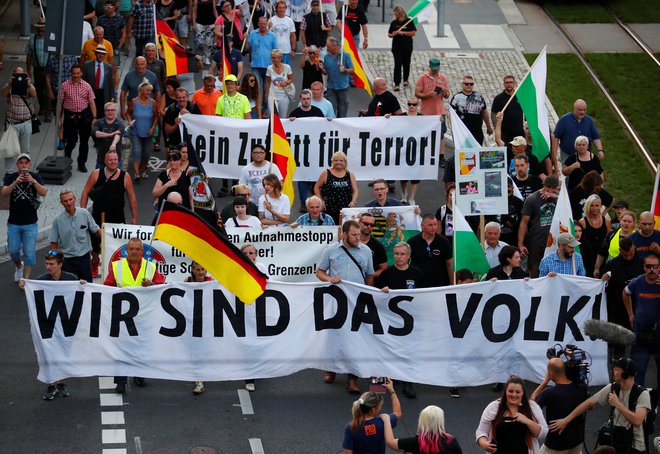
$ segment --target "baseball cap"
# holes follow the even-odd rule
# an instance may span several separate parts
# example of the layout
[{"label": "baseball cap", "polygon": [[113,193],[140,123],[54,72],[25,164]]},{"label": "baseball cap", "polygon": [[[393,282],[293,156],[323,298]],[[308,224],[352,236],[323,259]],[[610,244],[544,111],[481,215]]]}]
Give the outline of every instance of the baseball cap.
[{"label": "baseball cap", "polygon": [[107,52],[106,47],[102,44],[100,44],[96,47],[95,52],[98,53],[107,54]]},{"label": "baseball cap", "polygon": [[567,245],[572,247],[576,247],[580,245],[581,243],[574,238],[571,234],[567,233],[561,233],[557,238],[557,244],[560,245],[562,244]]},{"label": "baseball cap", "polygon": [[429,68],[433,70],[437,70],[440,69],[441,64],[440,59],[436,58],[431,58],[429,61]]},{"label": "baseball cap", "polygon": [[31,159],[30,154],[26,153],[20,153],[17,157],[17,161],[23,158],[28,159],[31,163]]},{"label": "baseball cap", "polygon": [[509,143],[513,146],[526,146],[527,144],[527,142],[525,138],[521,136],[517,136]]},{"label": "baseball cap", "polygon": [[624,208],[628,209],[629,208],[629,204],[626,200],[622,199],[620,199],[616,201],[615,202],[612,206],[614,207],[612,208]]},{"label": "baseball cap", "polygon": [[232,74],[225,76],[224,81],[226,82],[230,81],[237,82],[237,79],[235,75]]},{"label": "baseball cap", "polygon": [[312,0],[311,3],[312,6],[317,5],[321,4],[320,3],[319,0]]}]

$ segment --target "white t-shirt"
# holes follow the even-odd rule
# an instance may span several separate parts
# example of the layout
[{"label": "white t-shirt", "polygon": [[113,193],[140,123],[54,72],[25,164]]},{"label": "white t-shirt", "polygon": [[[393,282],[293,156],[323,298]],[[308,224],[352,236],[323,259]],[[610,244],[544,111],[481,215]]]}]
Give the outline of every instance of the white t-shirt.
[{"label": "white t-shirt", "polygon": [[[244,220],[241,220],[234,216],[228,220],[224,225],[229,228],[234,228],[238,227],[243,228],[262,228],[260,219],[252,215],[248,215],[248,219]],[[238,223],[238,225],[235,224]]]},{"label": "white t-shirt", "polygon": [[279,49],[285,54],[291,53],[291,33],[295,33],[295,22],[288,16],[281,18],[275,16],[270,19],[271,26],[270,29],[276,35]]},{"label": "white t-shirt", "polygon": [[248,185],[251,192],[250,200],[256,204],[259,202],[259,198],[265,193],[262,183],[263,178],[271,172],[274,174],[281,180],[283,179],[282,174],[276,164],[272,164],[272,170],[269,161],[264,161],[264,165],[257,167],[251,162],[242,169],[241,176],[239,180],[239,183]]},{"label": "white t-shirt", "polygon": [[270,88],[273,92],[274,100],[282,100],[287,96],[283,86],[288,80],[288,76],[293,73],[291,67],[287,64],[282,64],[282,71],[279,75],[274,69],[272,64],[267,67],[266,76],[271,79],[271,84]]},{"label": "white t-shirt", "polygon": [[[269,200],[274,210],[278,213],[285,215],[290,215],[290,202],[288,196],[282,193],[279,198],[269,197]],[[258,213],[264,213],[265,219],[274,219],[274,218],[271,212],[265,209],[264,200],[265,202],[265,196],[263,195],[259,197],[258,208]]]}]

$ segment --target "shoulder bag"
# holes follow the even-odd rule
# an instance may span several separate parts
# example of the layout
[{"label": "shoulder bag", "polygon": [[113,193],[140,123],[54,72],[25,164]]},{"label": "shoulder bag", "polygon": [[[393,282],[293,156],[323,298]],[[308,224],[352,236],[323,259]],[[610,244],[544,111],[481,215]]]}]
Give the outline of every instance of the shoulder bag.
[{"label": "shoulder bag", "polygon": [[[101,185],[96,184],[90,192],[89,194],[89,198],[93,201],[95,201],[101,196],[104,191],[106,186],[111,179],[119,172],[118,168],[109,178],[107,178],[105,182]],[[101,173],[100,172],[104,169],[99,169],[99,174]]]}]

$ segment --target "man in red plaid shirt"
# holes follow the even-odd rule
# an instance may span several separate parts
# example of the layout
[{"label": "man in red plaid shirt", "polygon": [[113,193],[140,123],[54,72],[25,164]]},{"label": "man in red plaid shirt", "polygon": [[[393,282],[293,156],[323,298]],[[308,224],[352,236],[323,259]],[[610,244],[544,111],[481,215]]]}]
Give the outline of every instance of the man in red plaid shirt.
[{"label": "man in red plaid shirt", "polygon": [[88,144],[91,133],[92,122],[96,119],[97,113],[94,101],[95,97],[93,89],[86,81],[82,80],[82,67],[78,64],[74,64],[71,68],[71,78],[61,84],[60,95],[62,110],[60,120],[63,124],[65,143],[65,156],[70,157],[79,137],[80,143],[77,161],[79,172],[87,172],[86,164],[89,148]]}]

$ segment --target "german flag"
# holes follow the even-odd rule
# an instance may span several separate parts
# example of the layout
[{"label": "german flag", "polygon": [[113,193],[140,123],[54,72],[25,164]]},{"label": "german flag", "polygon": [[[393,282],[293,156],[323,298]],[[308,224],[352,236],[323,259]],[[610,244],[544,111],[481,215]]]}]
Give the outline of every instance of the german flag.
[{"label": "german flag", "polygon": [[354,72],[353,77],[355,86],[366,90],[371,98],[372,94],[369,81],[365,73],[350,29],[345,20],[343,22],[343,34],[342,49],[350,55],[354,68]]},{"label": "german flag", "polygon": [[277,165],[283,177],[283,188],[282,192],[289,198],[290,206],[293,206],[294,198],[293,177],[297,167],[289,142],[287,138],[279,115],[275,106],[273,105],[272,113],[269,123],[267,143],[269,145],[272,156],[272,162]]},{"label": "german flag", "polygon": [[223,95],[227,93],[226,85],[224,81],[226,77],[232,74],[231,65],[230,50],[228,42],[229,42],[228,38],[224,34],[224,26],[223,31],[222,40],[223,44],[220,50],[221,54],[222,74],[222,81],[223,79],[222,89]]},{"label": "german flag", "polygon": [[660,167],[659,167],[656,175],[655,184],[655,190],[653,196],[652,202],[651,211],[654,215],[655,222],[655,226],[654,226],[656,230],[660,230]]},{"label": "german flag", "polygon": [[164,35],[172,39],[177,39],[175,34],[169,25],[164,20],[156,18],[155,20],[156,34],[159,35]]},{"label": "german flag", "polygon": [[214,278],[242,301],[250,304],[265,291],[267,277],[234,245],[209,224],[193,212],[182,206],[165,201],[159,216],[154,232],[154,238],[161,240],[177,248],[209,271]]},{"label": "german flag", "polygon": [[159,37],[162,49],[162,54],[161,56],[165,62],[166,70],[166,77],[192,72],[197,72],[198,68],[194,56],[189,54],[186,48],[179,43],[175,38],[171,38],[164,34],[159,34]]}]

